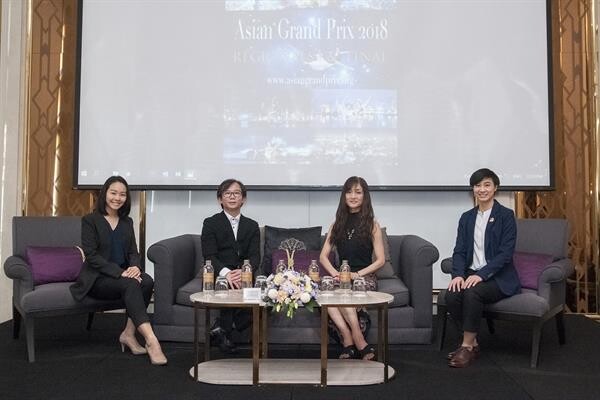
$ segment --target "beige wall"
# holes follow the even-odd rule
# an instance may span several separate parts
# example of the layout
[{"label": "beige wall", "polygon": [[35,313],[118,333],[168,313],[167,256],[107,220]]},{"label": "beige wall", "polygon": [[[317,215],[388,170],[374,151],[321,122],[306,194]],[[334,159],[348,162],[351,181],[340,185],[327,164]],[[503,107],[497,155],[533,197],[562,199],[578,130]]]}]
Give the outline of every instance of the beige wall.
[{"label": "beige wall", "polygon": [[[2,263],[12,252],[12,227],[11,223],[12,217],[21,213],[20,207],[21,201],[21,185],[22,146],[21,139],[25,120],[23,115],[25,71],[26,14],[27,2],[20,0],[3,0],[1,4],[0,41],[0,162],[0,258]],[[12,281],[2,272],[0,276],[0,323],[12,318],[11,298],[12,294]]]}]

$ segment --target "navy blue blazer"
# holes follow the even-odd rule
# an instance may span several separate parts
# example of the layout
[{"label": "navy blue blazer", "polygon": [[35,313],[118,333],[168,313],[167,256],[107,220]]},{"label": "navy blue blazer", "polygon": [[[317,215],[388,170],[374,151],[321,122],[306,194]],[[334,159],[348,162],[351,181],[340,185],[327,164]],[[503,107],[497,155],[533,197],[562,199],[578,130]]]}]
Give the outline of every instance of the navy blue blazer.
[{"label": "navy blue blazer", "polygon": [[242,215],[240,217],[236,240],[229,220],[223,211],[204,220],[201,237],[202,251],[204,258],[211,261],[217,275],[223,267],[234,269],[240,268],[244,259],[249,259],[254,271],[260,266],[260,233],[258,224],[253,220]]},{"label": "navy blue blazer", "polygon": [[[503,206],[495,200],[493,205],[485,232],[485,256],[488,264],[475,273],[485,281],[494,279],[504,294],[510,296],[520,292],[520,282],[513,263],[513,255],[515,247],[517,233],[514,212],[510,209]],[[459,277],[466,278],[468,270],[473,261],[474,245],[474,233],[478,207],[474,208],[462,214],[459,222],[456,241],[452,259],[452,278]]]}]

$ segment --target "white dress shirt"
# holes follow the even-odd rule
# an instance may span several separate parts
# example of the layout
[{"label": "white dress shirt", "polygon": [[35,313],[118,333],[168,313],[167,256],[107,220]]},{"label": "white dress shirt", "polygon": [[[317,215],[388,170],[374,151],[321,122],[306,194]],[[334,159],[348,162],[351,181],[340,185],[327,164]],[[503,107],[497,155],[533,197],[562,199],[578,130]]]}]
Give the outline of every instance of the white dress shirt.
[{"label": "white dress shirt", "polygon": [[485,232],[492,209],[491,208],[485,211],[478,211],[477,214],[474,232],[474,243],[473,262],[469,269],[477,271],[484,267],[487,263],[485,256]]},{"label": "white dress shirt", "polygon": [[[224,213],[227,217],[231,225],[235,239],[237,240],[237,234],[239,226],[240,219],[241,213],[234,217],[224,211]],[[223,267],[219,273],[219,276],[225,276],[231,271],[228,267]]]}]

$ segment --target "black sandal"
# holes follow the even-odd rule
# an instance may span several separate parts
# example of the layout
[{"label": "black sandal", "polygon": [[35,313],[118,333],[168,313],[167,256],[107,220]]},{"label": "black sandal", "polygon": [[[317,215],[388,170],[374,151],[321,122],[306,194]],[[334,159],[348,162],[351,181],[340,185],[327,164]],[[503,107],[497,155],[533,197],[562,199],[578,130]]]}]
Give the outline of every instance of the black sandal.
[{"label": "black sandal", "polygon": [[357,357],[358,352],[357,348],[353,345],[343,347],[343,349],[339,356],[339,359],[353,359]]},{"label": "black sandal", "polygon": [[374,346],[369,344],[367,344],[362,350],[358,350],[362,359],[365,360],[370,361],[374,361],[376,358],[376,353],[375,355],[376,350]]}]

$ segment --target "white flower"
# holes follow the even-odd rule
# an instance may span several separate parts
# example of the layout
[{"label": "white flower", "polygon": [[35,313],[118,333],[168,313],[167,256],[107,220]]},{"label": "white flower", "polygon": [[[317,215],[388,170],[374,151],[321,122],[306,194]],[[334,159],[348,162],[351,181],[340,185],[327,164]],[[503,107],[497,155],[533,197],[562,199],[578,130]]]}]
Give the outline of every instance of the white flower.
[{"label": "white flower", "polygon": [[315,296],[315,292],[316,284],[313,283],[308,276],[293,270],[289,270],[284,273],[278,273],[269,277],[267,294],[265,300],[269,305],[273,307],[276,312],[285,312],[287,317],[292,318],[295,311],[300,305],[309,303]]},{"label": "white flower", "polygon": [[300,296],[300,301],[301,299],[302,303],[308,303],[311,299],[310,293],[306,292],[303,292]]}]

